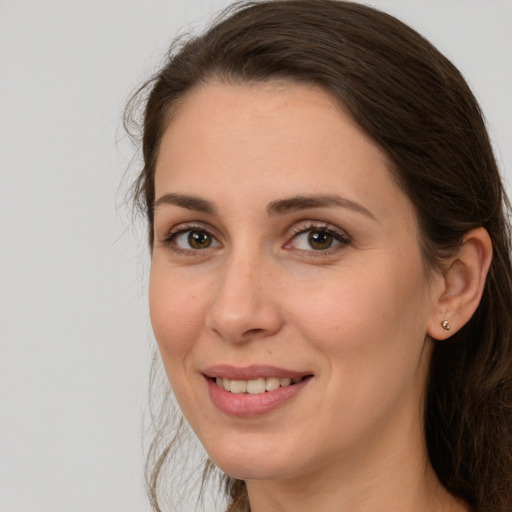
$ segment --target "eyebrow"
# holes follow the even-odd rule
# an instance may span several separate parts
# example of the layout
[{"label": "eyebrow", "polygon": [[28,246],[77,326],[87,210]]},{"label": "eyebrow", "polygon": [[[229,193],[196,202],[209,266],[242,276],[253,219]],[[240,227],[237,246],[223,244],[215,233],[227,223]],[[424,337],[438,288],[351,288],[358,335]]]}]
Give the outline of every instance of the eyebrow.
[{"label": "eyebrow", "polygon": [[367,209],[358,202],[336,195],[300,195],[289,198],[273,201],[267,205],[267,212],[272,216],[278,215],[290,212],[308,209],[335,206],[345,208],[362,214],[376,221],[376,217]]},{"label": "eyebrow", "polygon": [[[337,195],[299,195],[288,198],[276,200],[269,203],[266,208],[267,212],[270,216],[275,216],[302,210],[335,206],[345,208],[362,214],[376,221],[376,217],[367,209],[359,203],[344,197]],[[168,193],[160,197],[154,204],[154,210],[165,204],[174,205],[186,209],[216,215],[218,211],[214,203],[208,200],[192,195],[173,193]]]},{"label": "eyebrow", "polygon": [[156,209],[162,205],[167,204],[174,205],[186,209],[211,214],[217,214],[217,209],[213,203],[205,199],[196,196],[173,193],[169,193],[160,197],[154,204],[154,209]]}]

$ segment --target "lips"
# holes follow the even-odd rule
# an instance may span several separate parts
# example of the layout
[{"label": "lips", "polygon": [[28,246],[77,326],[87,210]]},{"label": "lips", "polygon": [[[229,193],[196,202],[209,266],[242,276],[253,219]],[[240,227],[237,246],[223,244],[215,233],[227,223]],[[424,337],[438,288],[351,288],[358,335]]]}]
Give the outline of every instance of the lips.
[{"label": "lips", "polygon": [[293,380],[301,379],[309,375],[312,375],[312,372],[305,371],[303,372],[266,365],[254,365],[243,367],[238,367],[227,365],[216,365],[205,369],[204,374],[209,378],[225,378],[231,380],[252,380],[260,378],[264,378],[264,379],[273,377],[278,378],[289,378]]},{"label": "lips", "polygon": [[210,397],[214,405],[221,411],[231,416],[244,417],[253,417],[268,413],[278,408],[299,394],[305,387],[313,376],[310,372],[302,372],[269,366],[254,365],[246,367],[237,367],[225,365],[217,365],[209,368],[204,372]]}]

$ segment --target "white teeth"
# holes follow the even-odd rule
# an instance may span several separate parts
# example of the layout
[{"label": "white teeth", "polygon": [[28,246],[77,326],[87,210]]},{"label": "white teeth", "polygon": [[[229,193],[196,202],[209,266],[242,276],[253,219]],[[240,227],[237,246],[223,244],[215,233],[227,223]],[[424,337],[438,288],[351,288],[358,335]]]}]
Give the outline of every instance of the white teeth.
[{"label": "white teeth", "polygon": [[216,384],[228,391],[230,391],[231,387],[231,382],[230,380],[225,378],[217,377],[216,380]]},{"label": "white teeth", "polygon": [[265,379],[261,378],[253,380],[251,380],[247,381],[247,392],[251,394],[257,394],[264,393],[265,391]]},{"label": "white teeth", "polygon": [[243,380],[231,380],[231,384],[230,388],[230,392],[239,394],[244,393],[247,391],[247,381]]},{"label": "white teeth", "polygon": [[285,387],[298,382],[302,380],[302,378],[293,379],[289,378],[279,378],[275,377],[254,379],[250,380],[230,380],[226,378],[217,377],[215,380],[217,385],[232,393],[241,394],[247,393],[252,394],[260,394],[266,391],[272,391],[280,387]]},{"label": "white teeth", "polygon": [[265,388],[267,391],[271,391],[276,389],[280,387],[280,379],[278,378],[267,378],[265,382]]}]

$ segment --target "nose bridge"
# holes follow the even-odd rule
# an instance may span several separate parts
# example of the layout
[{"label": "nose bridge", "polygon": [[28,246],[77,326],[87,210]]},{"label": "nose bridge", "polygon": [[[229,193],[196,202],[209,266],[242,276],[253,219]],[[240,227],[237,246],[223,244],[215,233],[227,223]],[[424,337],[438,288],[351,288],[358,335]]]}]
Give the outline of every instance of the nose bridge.
[{"label": "nose bridge", "polygon": [[260,251],[244,249],[237,250],[233,249],[226,258],[217,278],[217,288],[207,318],[207,327],[215,332],[223,338],[235,342],[241,342],[258,337],[271,335],[279,329],[280,319],[268,273],[270,265],[267,257]]}]

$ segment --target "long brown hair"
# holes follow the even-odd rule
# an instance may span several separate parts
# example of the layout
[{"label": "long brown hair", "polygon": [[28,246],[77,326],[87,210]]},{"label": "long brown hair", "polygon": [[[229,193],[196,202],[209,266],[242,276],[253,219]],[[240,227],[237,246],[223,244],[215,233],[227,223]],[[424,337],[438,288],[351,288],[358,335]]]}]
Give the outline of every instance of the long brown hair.
[{"label": "long brown hair", "polygon": [[[135,200],[148,217],[150,246],[153,240],[154,175],[160,140],[178,104],[189,90],[213,79],[229,82],[261,82],[277,79],[317,84],[340,101],[356,122],[391,159],[394,177],[415,206],[421,229],[421,245],[427,268],[440,268],[443,258],[456,252],[466,231],[482,225],[490,234],[494,255],[481,303],[471,320],[445,343],[436,343],[432,358],[425,405],[425,430],[430,459],[441,482],[452,494],[466,501],[474,512],[510,512],[512,506],[512,288],[508,204],[479,105],[458,70],[423,37],[390,15],[360,4],[333,0],[279,0],[238,4],[224,13],[204,34],[174,45],[163,68],[137,92],[130,108],[143,98],[142,148],[144,166],[134,185]],[[227,477],[225,483],[231,511],[250,511],[244,482]],[[159,510],[157,489],[160,469],[169,452],[170,440],[155,464],[148,468],[150,491],[155,509]]]}]

